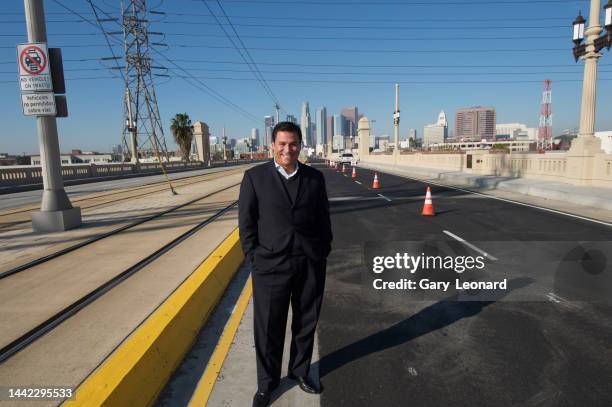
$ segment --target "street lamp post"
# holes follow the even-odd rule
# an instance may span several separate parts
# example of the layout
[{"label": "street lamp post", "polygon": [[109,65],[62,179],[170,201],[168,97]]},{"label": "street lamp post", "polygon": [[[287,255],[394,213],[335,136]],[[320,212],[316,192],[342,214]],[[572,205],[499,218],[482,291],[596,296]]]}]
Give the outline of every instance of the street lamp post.
[{"label": "street lamp post", "polygon": [[[584,29],[585,21],[580,12],[573,24],[573,41],[575,45],[573,49],[573,54],[576,61],[582,57],[585,63],[583,81],[583,87],[581,105],[579,134],[572,144],[573,150],[578,150],[585,155],[596,153],[600,151],[600,142],[594,135],[597,70],[597,61],[602,55],[598,52],[605,48],[610,49],[612,42],[612,0],[604,6],[606,35],[601,36],[602,28],[600,24],[600,0],[591,0],[589,20],[589,25],[586,31]],[[586,41],[582,42],[586,34]]]},{"label": "street lamp post", "polygon": [[[371,119],[370,121],[369,119],[370,129],[370,135],[373,136],[374,136],[374,140],[375,140],[376,137],[373,128],[373,123],[376,123],[376,121],[375,119]],[[376,147],[376,142],[374,141],[374,144],[373,149],[377,148]],[[369,148],[369,144],[370,140],[368,140],[368,150]]]}]

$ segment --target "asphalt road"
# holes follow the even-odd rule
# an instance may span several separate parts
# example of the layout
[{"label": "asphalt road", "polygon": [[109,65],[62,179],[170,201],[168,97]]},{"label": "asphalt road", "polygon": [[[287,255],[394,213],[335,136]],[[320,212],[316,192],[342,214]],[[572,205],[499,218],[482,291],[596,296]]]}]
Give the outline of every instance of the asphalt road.
[{"label": "asphalt road", "polygon": [[[612,227],[572,217],[432,185],[436,217],[420,216],[427,184],[387,174],[378,173],[382,189],[372,191],[373,172],[359,169],[357,182],[319,164],[326,177],[331,206],[334,237],[333,250],[328,260],[326,291],[318,332],[320,356],[319,369],[325,389],[321,399],[324,406],[612,406],[612,272],[609,260],[612,249]],[[403,248],[410,252],[422,250],[455,255],[478,255],[478,250],[492,254],[495,260],[488,261],[489,279],[508,279],[508,290],[470,295],[438,292],[430,297],[409,291],[377,292],[371,288],[372,273],[368,262],[372,253],[399,251]]]}]

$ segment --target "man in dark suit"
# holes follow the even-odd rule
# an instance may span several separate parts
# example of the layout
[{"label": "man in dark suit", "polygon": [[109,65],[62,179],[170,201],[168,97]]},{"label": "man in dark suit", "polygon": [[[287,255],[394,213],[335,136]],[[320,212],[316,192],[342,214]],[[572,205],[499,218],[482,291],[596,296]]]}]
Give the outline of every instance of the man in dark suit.
[{"label": "man in dark suit", "polygon": [[252,274],[254,309],[254,332],[256,352],[258,389],[254,397],[253,406],[265,406],[269,404],[270,393],[279,385],[285,333],[289,303],[292,307],[293,318],[291,328],[292,335],[288,368],[288,378],[297,381],[303,391],[315,394],[322,392],[322,386],[308,377],[313,348],[315,331],[319,316],[325,281],[326,259],[331,249],[332,236],[328,202],[324,178],[320,171],[298,162],[302,139],[301,129],[290,121],[276,124],[272,134],[272,148],[274,152],[274,160],[246,171],[241,185],[239,201],[239,222],[240,238],[246,261],[251,265]]}]

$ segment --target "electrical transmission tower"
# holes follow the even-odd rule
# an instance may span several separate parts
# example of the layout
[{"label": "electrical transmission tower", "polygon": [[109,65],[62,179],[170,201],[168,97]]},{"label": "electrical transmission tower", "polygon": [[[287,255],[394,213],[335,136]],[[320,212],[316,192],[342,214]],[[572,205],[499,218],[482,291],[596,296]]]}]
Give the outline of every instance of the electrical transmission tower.
[{"label": "electrical transmission tower", "polygon": [[145,0],[128,0],[121,2],[121,22],[123,27],[125,68],[124,117],[123,146],[126,151],[130,151],[133,163],[138,162],[139,157],[150,157],[154,156],[161,160],[160,153],[167,159],[167,151],[165,138],[158,107],[153,78],[155,74],[151,71],[154,67],[149,52],[151,44],[149,40],[148,24],[147,11]]},{"label": "electrical transmission tower", "polygon": [[538,149],[545,150],[551,149],[552,145],[552,92],[551,88],[552,80],[545,80],[540,113],[537,145],[538,143]]}]

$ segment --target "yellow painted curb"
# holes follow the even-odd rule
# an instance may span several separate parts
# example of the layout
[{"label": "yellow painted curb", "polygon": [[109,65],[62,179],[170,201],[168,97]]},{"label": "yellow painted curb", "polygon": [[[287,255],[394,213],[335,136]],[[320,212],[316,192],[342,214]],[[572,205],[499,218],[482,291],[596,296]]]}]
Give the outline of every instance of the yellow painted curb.
[{"label": "yellow painted curb", "polygon": [[137,406],[152,405],[174,371],[192,345],[198,333],[222,295],[244,258],[239,240],[237,227],[211,254],[194,272],[114,353],[77,388],[74,400],[66,401],[65,406]]},{"label": "yellow painted curb", "polygon": [[252,287],[251,278],[249,277],[237,303],[211,358],[204,372],[187,407],[198,407],[205,406],[212,392],[213,388],[229,350],[252,294]]}]

